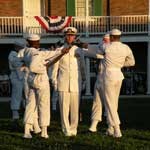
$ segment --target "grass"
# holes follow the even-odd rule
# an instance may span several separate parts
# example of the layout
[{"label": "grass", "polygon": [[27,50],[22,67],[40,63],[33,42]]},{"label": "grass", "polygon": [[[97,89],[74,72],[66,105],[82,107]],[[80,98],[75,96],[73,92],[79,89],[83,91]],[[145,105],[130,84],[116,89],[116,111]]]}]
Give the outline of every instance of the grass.
[{"label": "grass", "polygon": [[65,137],[61,131],[59,112],[52,112],[51,124],[49,128],[48,127],[49,139],[47,140],[43,139],[38,135],[33,135],[33,139],[26,139],[22,138],[23,134],[23,129],[22,118],[17,123],[18,128],[16,128],[15,123],[10,119],[10,115],[9,107],[8,103],[0,103],[0,118],[1,116],[0,123],[0,150],[59,150],[150,150],[150,121],[148,117],[150,113],[150,103],[149,99],[134,99],[121,99],[119,105],[119,112],[122,125],[121,125],[123,136],[121,139],[116,139],[109,137],[105,135],[106,125],[105,120],[98,125],[98,132],[94,134],[87,132],[88,128],[90,124],[90,113],[92,101],[84,101],[84,104],[82,108],[83,114],[83,121],[79,123],[78,132],[77,137]]}]

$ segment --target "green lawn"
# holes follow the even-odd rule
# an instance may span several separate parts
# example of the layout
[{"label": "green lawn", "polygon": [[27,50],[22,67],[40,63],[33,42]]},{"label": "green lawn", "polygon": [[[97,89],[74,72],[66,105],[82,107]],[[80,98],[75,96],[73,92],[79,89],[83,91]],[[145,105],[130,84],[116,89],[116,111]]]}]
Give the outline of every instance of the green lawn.
[{"label": "green lawn", "polygon": [[62,134],[61,129],[60,121],[59,112],[52,113],[51,124],[48,130],[49,134],[49,139],[47,140],[42,139],[39,135],[33,135],[32,139],[22,139],[23,133],[23,129],[22,118],[18,122],[19,129],[16,129],[13,122],[10,118],[9,103],[0,103],[0,150],[59,150],[150,150],[150,121],[149,117],[150,113],[150,99],[146,98],[142,99],[136,99],[130,98],[128,99],[120,99],[119,105],[119,109],[120,117],[122,123],[121,125],[123,136],[121,139],[116,139],[109,137],[105,135],[106,125],[105,120],[98,125],[98,132],[94,134],[87,132],[88,128],[90,124],[90,114],[92,101],[88,100],[85,100],[82,110],[83,110],[83,121],[79,123],[78,132],[77,137],[66,137]]}]

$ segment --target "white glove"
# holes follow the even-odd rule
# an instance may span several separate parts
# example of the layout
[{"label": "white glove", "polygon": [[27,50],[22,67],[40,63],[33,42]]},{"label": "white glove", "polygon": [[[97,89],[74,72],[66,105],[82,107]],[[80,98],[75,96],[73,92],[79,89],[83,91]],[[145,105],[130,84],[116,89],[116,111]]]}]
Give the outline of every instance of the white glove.
[{"label": "white glove", "polygon": [[57,85],[56,83],[54,86],[54,90],[57,91],[58,90]]},{"label": "white glove", "polygon": [[52,83],[53,88],[56,92],[58,90],[57,87],[57,83],[53,82]]}]

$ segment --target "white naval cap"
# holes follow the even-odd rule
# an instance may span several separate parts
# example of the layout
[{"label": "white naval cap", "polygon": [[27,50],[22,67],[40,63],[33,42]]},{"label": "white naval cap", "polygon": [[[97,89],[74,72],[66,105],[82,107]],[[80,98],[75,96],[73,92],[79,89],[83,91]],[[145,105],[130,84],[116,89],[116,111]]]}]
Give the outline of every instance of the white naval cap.
[{"label": "white naval cap", "polygon": [[110,38],[110,34],[108,33],[104,35],[103,38]]},{"label": "white naval cap", "polygon": [[67,27],[63,30],[64,34],[71,35],[76,35],[77,33],[77,29],[74,27]]},{"label": "white naval cap", "polygon": [[40,40],[40,36],[36,34],[29,34],[27,38],[27,40],[32,41],[39,41]]},{"label": "white naval cap", "polygon": [[118,29],[113,29],[110,31],[110,35],[121,35],[121,31]]}]

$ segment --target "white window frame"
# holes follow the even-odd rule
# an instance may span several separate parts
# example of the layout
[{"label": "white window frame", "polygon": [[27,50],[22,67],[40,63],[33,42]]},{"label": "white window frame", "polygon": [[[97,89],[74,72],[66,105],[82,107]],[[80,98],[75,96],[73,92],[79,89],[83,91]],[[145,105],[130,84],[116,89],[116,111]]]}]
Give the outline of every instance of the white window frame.
[{"label": "white window frame", "polygon": [[[76,0],[75,3],[75,12],[76,16],[79,16],[84,17],[86,13],[86,0]],[[83,13],[78,11],[80,10],[78,9],[83,9]],[[82,6],[79,6],[80,5]]]},{"label": "white window frame", "polygon": [[[93,0],[76,0],[75,3],[75,15],[78,16],[83,17],[91,15],[93,15],[93,11],[92,13],[93,9],[92,6],[93,8],[93,4],[90,3],[93,3]],[[85,9],[83,10],[83,14],[81,11],[81,13],[77,10],[81,8]],[[79,2],[82,6],[79,7]]]}]

